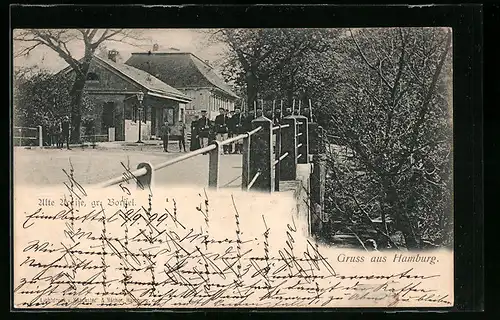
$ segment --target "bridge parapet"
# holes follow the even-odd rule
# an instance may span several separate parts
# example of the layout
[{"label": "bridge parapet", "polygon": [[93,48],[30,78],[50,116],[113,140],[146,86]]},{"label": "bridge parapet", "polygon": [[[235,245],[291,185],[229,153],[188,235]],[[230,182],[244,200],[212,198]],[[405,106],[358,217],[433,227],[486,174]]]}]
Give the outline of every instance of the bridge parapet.
[{"label": "bridge parapet", "polygon": [[252,121],[252,131],[234,137],[223,141],[213,141],[206,147],[188,153],[154,166],[147,162],[139,164],[136,170],[127,175],[115,178],[102,183],[98,186],[105,187],[119,184],[128,180],[135,179],[139,187],[143,189],[153,183],[155,172],[161,169],[194,157],[209,153],[209,164],[208,187],[214,189],[219,189],[219,178],[221,150],[223,146],[239,141],[243,142],[241,184],[242,190],[249,190],[270,193],[278,191],[288,191],[294,188],[300,218],[306,220],[308,227],[308,234],[315,233],[315,229],[321,229],[322,224],[326,219],[323,211],[325,187],[325,155],[324,130],[316,123],[308,122],[308,117],[298,116],[285,116],[278,125],[274,125],[271,119],[261,116]]}]

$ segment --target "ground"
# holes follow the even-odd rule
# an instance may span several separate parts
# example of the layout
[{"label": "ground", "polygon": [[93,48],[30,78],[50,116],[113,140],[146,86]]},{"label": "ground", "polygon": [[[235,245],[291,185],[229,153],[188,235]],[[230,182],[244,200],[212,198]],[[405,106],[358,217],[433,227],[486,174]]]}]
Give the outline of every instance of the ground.
[{"label": "ground", "polygon": [[[140,162],[148,161],[154,166],[184,154],[177,152],[176,146],[171,146],[172,153],[164,153],[159,146],[148,145],[143,147],[132,146],[116,148],[81,148],[75,147],[71,150],[43,149],[38,148],[28,149],[19,147],[14,149],[14,182],[18,184],[39,185],[44,186],[61,184],[68,179],[62,169],[69,172],[70,166],[70,160],[74,170],[75,179],[82,184],[91,184],[100,183],[123,174],[124,170],[120,162],[129,163],[130,169],[135,169]],[[156,184],[191,184],[199,186],[208,186],[208,155],[200,155],[195,157],[154,172],[154,180]],[[241,155],[225,155],[221,157],[220,170],[220,187],[238,187],[241,183]]]}]

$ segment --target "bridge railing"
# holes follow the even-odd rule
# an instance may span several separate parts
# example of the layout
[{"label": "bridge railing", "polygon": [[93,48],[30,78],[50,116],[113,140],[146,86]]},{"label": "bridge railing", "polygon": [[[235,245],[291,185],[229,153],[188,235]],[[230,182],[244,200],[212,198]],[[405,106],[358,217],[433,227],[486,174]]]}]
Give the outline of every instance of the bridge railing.
[{"label": "bridge railing", "polygon": [[136,170],[122,176],[114,178],[97,185],[99,187],[107,187],[131,180],[136,180],[138,187],[144,188],[152,184],[154,175],[157,171],[188,159],[204,154],[209,154],[208,177],[208,187],[214,189],[219,189],[220,160],[222,147],[237,142],[242,141],[242,163],[241,188],[246,191],[251,190],[266,192],[279,191],[280,181],[288,181],[296,179],[297,164],[310,163],[311,159],[309,149],[309,127],[308,118],[301,116],[289,116],[283,118],[279,125],[273,125],[273,121],[265,117],[260,117],[252,121],[252,131],[221,141],[212,141],[208,146],[185,154],[154,166],[148,162],[143,162],[138,165]]}]

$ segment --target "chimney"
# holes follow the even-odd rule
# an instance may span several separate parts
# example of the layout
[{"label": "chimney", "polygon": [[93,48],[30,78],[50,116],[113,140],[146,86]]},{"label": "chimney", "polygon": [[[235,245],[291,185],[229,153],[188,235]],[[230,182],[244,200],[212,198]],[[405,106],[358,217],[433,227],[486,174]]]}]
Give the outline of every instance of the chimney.
[{"label": "chimney", "polygon": [[109,50],[108,53],[108,59],[114,61],[112,62],[116,62],[117,54],[118,56],[118,51],[114,50]]},{"label": "chimney", "polygon": [[151,51],[155,52],[159,50],[159,45],[155,43],[153,46],[153,50]]}]

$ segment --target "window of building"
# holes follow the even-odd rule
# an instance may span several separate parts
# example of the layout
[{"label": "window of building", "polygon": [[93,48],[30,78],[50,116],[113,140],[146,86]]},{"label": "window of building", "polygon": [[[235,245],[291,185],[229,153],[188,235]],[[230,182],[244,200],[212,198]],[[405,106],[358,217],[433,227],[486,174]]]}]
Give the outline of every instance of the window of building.
[{"label": "window of building", "polygon": [[89,81],[99,81],[99,75],[98,77],[97,73],[93,72],[89,72],[87,75],[87,76],[86,80]]}]

